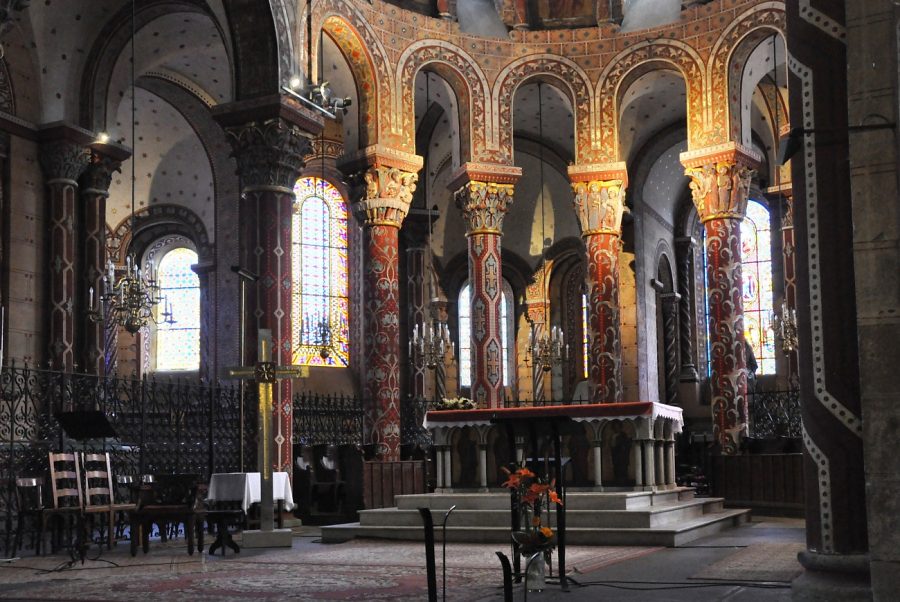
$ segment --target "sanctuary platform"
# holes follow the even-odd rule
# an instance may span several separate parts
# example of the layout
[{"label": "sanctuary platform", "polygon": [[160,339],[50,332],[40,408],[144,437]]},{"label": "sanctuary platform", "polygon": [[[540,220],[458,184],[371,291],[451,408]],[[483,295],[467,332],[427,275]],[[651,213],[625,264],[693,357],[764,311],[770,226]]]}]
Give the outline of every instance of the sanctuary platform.
[{"label": "sanctuary platform", "polygon": [[[507,478],[501,467],[528,465],[533,471],[563,484],[567,541],[572,544],[677,546],[748,521],[749,510],[723,509],[723,498],[697,498],[693,489],[675,485],[675,434],[682,430],[682,409],[649,401],[612,404],[555,405],[488,409],[428,411],[423,424],[433,436],[436,462],[436,492],[429,494],[395,496],[396,507],[360,511],[360,522],[322,527],[323,542],[339,542],[358,537],[419,540],[424,538],[418,507],[432,508],[438,526],[449,508],[456,506],[448,522],[447,541],[509,543],[510,539],[510,493],[499,485]],[[556,513],[551,513],[550,526],[555,527]]]}]

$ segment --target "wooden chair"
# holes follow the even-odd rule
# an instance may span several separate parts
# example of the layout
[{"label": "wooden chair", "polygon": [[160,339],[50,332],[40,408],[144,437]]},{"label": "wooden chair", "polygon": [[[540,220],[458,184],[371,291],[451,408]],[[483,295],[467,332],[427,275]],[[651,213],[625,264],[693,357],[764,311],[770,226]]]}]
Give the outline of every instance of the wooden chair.
[{"label": "wooden chair", "polygon": [[16,478],[17,524],[12,553],[14,557],[22,544],[23,533],[26,519],[31,519],[33,528],[37,531],[37,536],[33,538],[35,554],[40,556],[44,537],[45,520],[44,516],[43,489],[44,482],[43,478],[28,477]]},{"label": "wooden chair", "polygon": [[167,523],[183,523],[189,554],[193,555],[196,533],[197,547],[202,552],[204,543],[203,534],[203,525],[206,515],[203,500],[205,492],[205,485],[199,482],[199,474],[176,474],[174,475],[156,475],[153,483],[145,483],[141,487],[136,508],[130,514],[131,546],[131,556],[136,555],[139,542],[145,554],[149,551],[149,537],[153,522],[158,524],[162,533]]},{"label": "wooden chair", "polygon": [[109,453],[82,453],[81,463],[84,482],[84,515],[92,519],[96,516],[100,515],[105,517],[107,548],[111,549],[116,537],[115,529],[116,515],[123,512],[135,510],[136,504],[128,502],[117,503],[113,481]]},{"label": "wooden chair", "polygon": [[[78,454],[74,453],[55,453],[48,453],[49,463],[52,507],[43,508],[43,523],[45,527],[56,519],[61,523],[61,527],[69,529],[74,525],[77,529],[77,536],[81,538],[83,503],[82,505],[81,472]],[[54,543],[51,547],[54,551],[58,546]]]}]

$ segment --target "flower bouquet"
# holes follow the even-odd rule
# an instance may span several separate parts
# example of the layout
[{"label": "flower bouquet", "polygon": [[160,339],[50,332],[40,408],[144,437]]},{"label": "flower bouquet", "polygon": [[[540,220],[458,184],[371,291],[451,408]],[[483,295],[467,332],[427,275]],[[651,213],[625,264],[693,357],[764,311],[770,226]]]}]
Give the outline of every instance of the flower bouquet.
[{"label": "flower bouquet", "polygon": [[432,403],[431,409],[436,410],[467,410],[476,409],[477,405],[473,400],[465,397],[457,397],[455,398],[444,398],[439,402]]},{"label": "flower bouquet", "polygon": [[513,540],[520,546],[521,553],[528,555],[541,551],[549,552],[556,544],[555,533],[549,526],[544,524],[543,517],[549,515],[550,503],[563,504],[555,489],[555,481],[546,484],[527,467],[520,467],[513,472],[505,468],[501,468],[509,476],[503,486],[515,491],[519,509],[521,530],[512,533]]}]

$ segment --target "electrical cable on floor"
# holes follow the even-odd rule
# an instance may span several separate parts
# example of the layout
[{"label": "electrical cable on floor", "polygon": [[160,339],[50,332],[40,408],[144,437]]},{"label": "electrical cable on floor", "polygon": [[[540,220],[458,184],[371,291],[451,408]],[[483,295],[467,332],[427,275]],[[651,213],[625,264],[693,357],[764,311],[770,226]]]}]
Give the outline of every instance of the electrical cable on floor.
[{"label": "electrical cable on floor", "polygon": [[696,583],[676,582],[647,582],[625,581],[583,581],[581,586],[599,586],[632,591],[650,591],[670,589],[686,589],[734,586],[761,589],[787,589],[791,587],[790,583],[762,582],[718,581],[714,582],[705,581]]}]

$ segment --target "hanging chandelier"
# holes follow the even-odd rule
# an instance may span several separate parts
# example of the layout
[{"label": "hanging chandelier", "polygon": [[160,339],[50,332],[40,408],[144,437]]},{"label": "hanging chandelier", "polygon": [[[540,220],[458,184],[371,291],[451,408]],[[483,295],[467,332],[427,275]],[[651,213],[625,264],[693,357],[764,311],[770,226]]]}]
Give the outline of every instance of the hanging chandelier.
[{"label": "hanging chandelier", "polygon": [[446,350],[453,348],[450,339],[449,330],[446,324],[438,324],[437,328],[430,324],[427,328],[423,325],[421,334],[417,323],[414,327],[413,335],[409,343],[409,354],[417,368],[427,367],[432,370],[436,369],[438,365],[444,361]]},{"label": "hanging chandelier", "polygon": [[539,336],[535,338],[535,325],[532,323],[532,329],[529,334],[529,341],[526,353],[526,364],[533,362],[535,367],[539,367],[544,372],[550,371],[553,367],[558,366],[568,359],[568,345],[564,343],[564,335],[561,328],[553,326],[549,334],[545,332]]},{"label": "hanging chandelier", "polygon": [[789,308],[787,302],[783,301],[781,307],[781,316],[773,312],[772,319],[773,325],[776,337],[780,340],[782,350],[785,354],[789,354],[798,348],[798,333],[796,317],[796,310]]},{"label": "hanging chandelier", "polygon": [[[101,289],[98,295],[98,306],[94,304],[95,291],[93,287],[89,287],[88,316],[91,321],[98,322],[109,319],[123,328],[129,333],[134,334],[141,330],[148,322],[174,324],[174,320],[170,304],[160,294],[160,285],[151,265],[147,274],[143,273],[134,255],[130,253],[126,256],[125,273],[116,281],[115,267],[110,259],[107,265],[107,272],[101,280]],[[134,237],[136,220],[135,211],[135,164],[137,155],[136,148],[137,139],[136,134],[135,41],[136,28],[135,19],[136,15],[135,0],[132,0],[131,30],[131,58],[130,67],[131,89],[131,126],[132,148],[131,179],[131,232]],[[100,141],[109,140],[106,134],[100,134]],[[157,306],[164,301],[162,312],[158,311]]]}]

